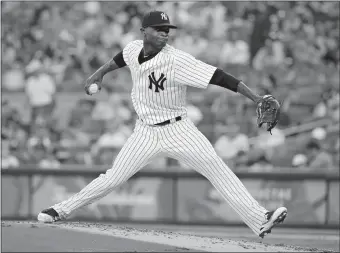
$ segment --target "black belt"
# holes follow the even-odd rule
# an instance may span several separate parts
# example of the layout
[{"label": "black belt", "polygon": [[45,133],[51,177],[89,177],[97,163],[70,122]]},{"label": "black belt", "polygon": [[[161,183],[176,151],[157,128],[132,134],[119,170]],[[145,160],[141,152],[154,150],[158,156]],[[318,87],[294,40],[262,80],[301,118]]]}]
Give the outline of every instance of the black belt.
[{"label": "black belt", "polygon": [[181,120],[183,118],[180,116],[176,117],[175,119],[167,120],[163,122],[155,124],[153,125],[161,126],[168,125],[168,124],[176,122]]}]

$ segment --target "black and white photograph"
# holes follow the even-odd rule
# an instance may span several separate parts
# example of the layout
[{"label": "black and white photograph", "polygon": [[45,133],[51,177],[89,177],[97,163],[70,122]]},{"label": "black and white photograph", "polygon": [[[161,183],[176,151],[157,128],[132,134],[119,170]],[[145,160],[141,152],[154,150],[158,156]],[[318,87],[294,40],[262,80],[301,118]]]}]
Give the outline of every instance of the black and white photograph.
[{"label": "black and white photograph", "polygon": [[340,1],[1,1],[1,252],[340,252],[340,210],[339,121],[340,111]]}]

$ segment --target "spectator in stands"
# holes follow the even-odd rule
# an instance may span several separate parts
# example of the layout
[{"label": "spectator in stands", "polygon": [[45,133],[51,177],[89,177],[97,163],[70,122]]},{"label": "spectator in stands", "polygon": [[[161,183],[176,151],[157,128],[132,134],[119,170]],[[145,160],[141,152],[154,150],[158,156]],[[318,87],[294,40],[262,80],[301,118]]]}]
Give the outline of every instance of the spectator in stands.
[{"label": "spectator in stands", "polygon": [[84,163],[79,163],[79,160],[77,159],[77,155],[74,154],[76,153],[74,149],[66,148],[64,148],[60,147],[57,151],[56,156],[57,160],[61,163],[59,164],[68,165],[82,164]]},{"label": "spectator in stands", "polygon": [[70,127],[79,127],[82,125],[85,118],[90,116],[91,115],[96,102],[92,100],[86,99],[79,99],[72,110],[70,114],[70,117],[68,125]]},{"label": "spectator in stands", "polygon": [[[29,139],[27,143],[28,156],[29,162],[27,163],[39,164],[42,159],[46,158],[47,152],[52,148],[52,144],[46,132],[46,137],[45,134],[36,134],[30,138]],[[46,129],[41,128],[40,127],[41,131],[45,133]]]},{"label": "spectator in stands", "polygon": [[326,106],[327,101],[324,101],[323,99],[317,103],[313,109],[313,117],[319,119],[317,118],[322,118],[326,116],[327,114],[327,104]]},{"label": "spectator in stands", "polygon": [[31,125],[30,134],[30,138],[28,139],[28,143],[27,143],[29,148],[33,148],[37,147],[41,145],[46,149],[52,149],[53,145],[52,147],[53,144],[50,137],[50,130],[46,124],[46,122],[37,122],[39,123],[35,125]]},{"label": "spectator in stands", "polygon": [[117,149],[113,147],[108,147],[110,146],[101,148],[93,155],[94,159],[94,164],[99,165],[110,165],[113,163],[114,159],[117,154]]},{"label": "spectator in stands", "polygon": [[332,38],[327,38],[325,41],[325,50],[323,55],[322,56],[322,60],[327,64],[339,65],[339,58],[340,57],[339,50],[339,42]]},{"label": "spectator in stands", "polygon": [[254,129],[257,133],[257,136],[250,139],[251,147],[251,151],[249,155],[250,156],[252,157],[251,160],[258,159],[264,154],[266,158],[270,160],[275,156],[275,148],[284,145],[286,139],[285,135],[283,131],[277,127],[272,131],[272,135],[267,132],[265,126],[262,126],[262,128],[258,128]]},{"label": "spectator in stands", "polygon": [[115,43],[119,43],[119,38],[124,34],[123,27],[117,22],[115,17],[107,16],[106,17],[106,28],[101,34],[101,40],[104,46],[108,48],[112,47]]},{"label": "spectator in stands", "polygon": [[106,121],[114,119],[115,115],[116,108],[110,105],[109,101],[105,100],[100,100],[102,101],[98,101],[93,109],[92,114],[92,119],[98,120],[102,120]]},{"label": "spectator in stands", "polygon": [[[10,70],[5,72],[3,75],[2,80],[2,87],[3,87],[10,91],[20,91],[24,90],[25,82],[25,77],[20,65],[16,64],[13,63]],[[6,62],[6,59],[2,58],[3,62]]]},{"label": "spectator in stands", "polygon": [[60,167],[60,162],[57,160],[56,155],[56,149],[47,149],[45,155],[40,161],[38,164],[39,168],[48,169],[59,169]]},{"label": "spectator in stands", "polygon": [[251,172],[272,172],[274,169],[274,167],[269,160],[265,155],[261,155],[256,161],[249,164],[250,165],[248,171]]},{"label": "spectator in stands", "polygon": [[228,34],[227,39],[222,48],[220,54],[220,63],[218,63],[222,66],[225,66],[225,64],[231,64],[248,65],[250,57],[250,55],[249,46],[247,42],[239,38],[239,34],[238,32],[235,28],[231,28],[228,32]]},{"label": "spectator in stands", "polygon": [[326,139],[327,133],[325,129],[321,127],[318,127],[312,130],[311,135],[312,139],[317,141],[321,142]]},{"label": "spectator in stands", "polygon": [[100,10],[101,6],[99,2],[93,1],[88,1],[90,2],[85,2],[84,5],[84,9],[86,13],[87,11],[87,14],[92,15],[98,14],[98,13]]},{"label": "spectator in stands", "polygon": [[258,135],[255,139],[254,146],[259,149],[265,150],[269,150],[273,148],[281,145],[284,144],[285,140],[285,135],[283,131],[277,127],[272,130],[272,135],[269,134],[266,129],[266,126],[262,126],[261,128],[258,128]]},{"label": "spectator in stands", "polygon": [[265,70],[268,68],[278,67],[280,64],[284,64],[285,62],[285,56],[284,47],[282,43],[283,42],[281,42],[275,38],[268,38],[265,42],[265,46],[260,49],[255,56],[253,62],[253,66],[255,70],[261,71]]},{"label": "spectator in stands", "polygon": [[237,125],[228,125],[227,127],[227,131],[224,135],[220,136],[214,145],[214,147],[218,155],[223,159],[227,161],[228,161],[236,157],[238,153],[242,151],[244,152],[248,152],[249,150],[249,141],[248,136],[240,132],[240,127]]},{"label": "spectator in stands", "polygon": [[[319,118],[328,117],[334,120],[335,121],[339,121],[339,105],[340,101],[339,97],[339,91],[338,91],[334,88],[327,86],[326,87],[320,96],[320,100],[316,105],[313,110],[313,115],[315,118]],[[338,79],[337,82],[339,84]]]},{"label": "spectator in stands", "polygon": [[300,171],[308,169],[307,166],[308,158],[303,154],[297,154],[293,157],[292,162],[292,164],[293,168],[297,168]]},{"label": "spectator in stands", "polygon": [[[11,115],[12,108],[8,100],[4,98],[3,98],[1,102],[1,113],[2,111],[1,115],[2,121],[6,118],[6,119],[10,117]],[[4,123],[3,121],[2,123]]]},{"label": "spectator in stands", "polygon": [[[225,124],[225,115],[229,115],[231,113],[230,106],[230,96],[228,96],[228,93],[223,92],[219,92],[216,96],[212,103],[211,108],[211,113],[213,114],[215,122],[216,121],[221,122],[224,127]],[[220,90],[215,91],[217,92]]]},{"label": "spectator in stands", "polygon": [[[190,45],[193,45],[194,49],[192,47],[191,49],[196,58],[204,58],[206,53],[207,53],[207,49],[209,44],[208,40],[204,37],[202,37],[200,31],[196,31],[198,30],[194,31],[193,31],[191,35],[192,39],[192,44]],[[180,39],[178,42],[179,43],[181,43]],[[187,36],[187,40],[191,40],[188,38]],[[179,44],[178,46],[180,46]],[[177,37],[176,38],[177,40]]]},{"label": "spectator in stands", "polygon": [[271,94],[276,91],[275,90],[277,87],[277,82],[275,76],[272,74],[268,74],[265,72],[261,72],[263,73],[259,73],[260,81],[259,86],[260,94]]},{"label": "spectator in stands", "polygon": [[67,148],[65,149],[75,146],[76,140],[75,136],[74,135],[71,130],[67,129],[65,129],[61,134],[59,144],[61,148],[62,149]]},{"label": "spectator in stands", "polygon": [[27,67],[27,71],[29,75],[26,84],[25,89],[29,104],[31,108],[32,112],[31,117],[33,123],[38,115],[43,115],[43,117],[51,116],[54,107],[56,91],[56,84],[52,77],[47,72],[44,68],[39,60],[33,59],[31,63]]},{"label": "spectator in stands", "polygon": [[269,32],[271,25],[269,18],[270,16],[269,9],[267,5],[262,2],[253,2],[255,3],[250,3],[247,9],[245,14],[247,19],[251,20],[253,23],[252,30],[250,36],[250,44],[251,60],[252,62],[259,50],[264,44]]},{"label": "spectator in stands", "polygon": [[96,101],[88,99],[82,99],[77,102],[78,105],[71,113],[69,124],[69,128],[72,133],[79,142],[85,145],[90,145],[93,140],[97,140],[102,132],[104,128],[104,124],[101,120],[97,120],[92,118],[92,113],[96,103]]},{"label": "spectator in stands", "polygon": [[308,168],[313,171],[334,171],[334,167],[333,160],[330,154],[324,150],[320,144],[317,140],[312,140],[307,144],[306,149],[306,154],[308,159],[307,164]]},{"label": "spectator in stands", "polygon": [[27,144],[29,145],[27,149],[28,150],[27,155],[25,158],[25,164],[36,164],[36,165],[40,164],[41,161],[46,158],[47,154],[48,147],[47,146],[42,140],[35,139],[37,142],[30,140],[32,141]]},{"label": "spectator in stands", "polygon": [[100,120],[104,120],[106,121],[111,120],[117,117],[121,118],[124,121],[128,121],[130,120],[132,115],[131,111],[128,107],[124,105],[124,100],[121,95],[114,92],[112,88],[108,87],[106,87],[107,92],[108,90],[109,96],[108,100],[102,100],[97,102],[93,109],[92,114],[92,119]]},{"label": "spectator in stands", "polygon": [[2,125],[1,134],[7,138],[9,142],[10,149],[18,151],[26,147],[26,143],[28,136],[28,128],[26,124],[21,120],[21,116],[18,111],[17,109],[11,107],[9,103],[7,101],[3,101],[2,104],[2,116],[1,114]]},{"label": "spectator in stands", "polygon": [[94,164],[94,160],[90,149],[80,149],[75,155],[75,159],[77,164],[92,165]]},{"label": "spectator in stands", "polygon": [[1,138],[1,169],[5,169],[16,168],[18,167],[20,163],[18,158],[15,156],[11,154],[10,146],[7,137],[2,135]]},{"label": "spectator in stands", "polygon": [[24,124],[18,121],[11,121],[11,122],[9,125],[9,131],[6,133],[10,134],[8,135],[10,144],[10,148],[19,152],[26,147],[26,143],[28,138],[28,127]]},{"label": "spectator in stands", "polygon": [[[253,150],[251,150],[247,152],[243,151],[239,151],[235,157],[231,160],[230,166],[232,166],[234,171],[248,171],[249,166],[255,162],[257,160],[258,160],[261,155],[255,153],[257,153],[258,152],[253,152]],[[264,153],[262,152],[261,152],[262,154]]]},{"label": "spectator in stands", "polygon": [[94,144],[97,149],[100,149],[106,147],[114,148],[118,150],[120,150],[129,137],[132,133],[132,129],[129,126],[125,125],[123,119],[119,117],[116,117],[116,118],[106,123],[106,129],[104,130],[104,134],[99,137],[98,141]]}]

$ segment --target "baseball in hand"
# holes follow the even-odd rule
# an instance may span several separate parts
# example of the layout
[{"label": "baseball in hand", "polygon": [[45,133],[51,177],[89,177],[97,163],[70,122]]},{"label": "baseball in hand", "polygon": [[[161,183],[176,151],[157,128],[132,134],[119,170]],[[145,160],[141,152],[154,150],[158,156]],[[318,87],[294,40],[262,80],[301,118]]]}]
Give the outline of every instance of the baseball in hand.
[{"label": "baseball in hand", "polygon": [[90,85],[88,91],[89,89],[90,94],[94,94],[98,92],[99,88],[97,84],[95,83],[94,83]]}]

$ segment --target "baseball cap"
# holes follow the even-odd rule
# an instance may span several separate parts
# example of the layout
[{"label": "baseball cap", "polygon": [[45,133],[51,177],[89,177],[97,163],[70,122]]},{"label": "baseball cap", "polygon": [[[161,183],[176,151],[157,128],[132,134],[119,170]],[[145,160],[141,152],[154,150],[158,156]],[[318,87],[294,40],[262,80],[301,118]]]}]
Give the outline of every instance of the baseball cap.
[{"label": "baseball cap", "polygon": [[170,28],[176,29],[177,27],[178,26],[171,25],[170,22],[168,15],[166,13],[159,11],[152,11],[148,13],[143,17],[142,26],[142,27],[146,28],[147,27],[155,27],[166,26]]}]

